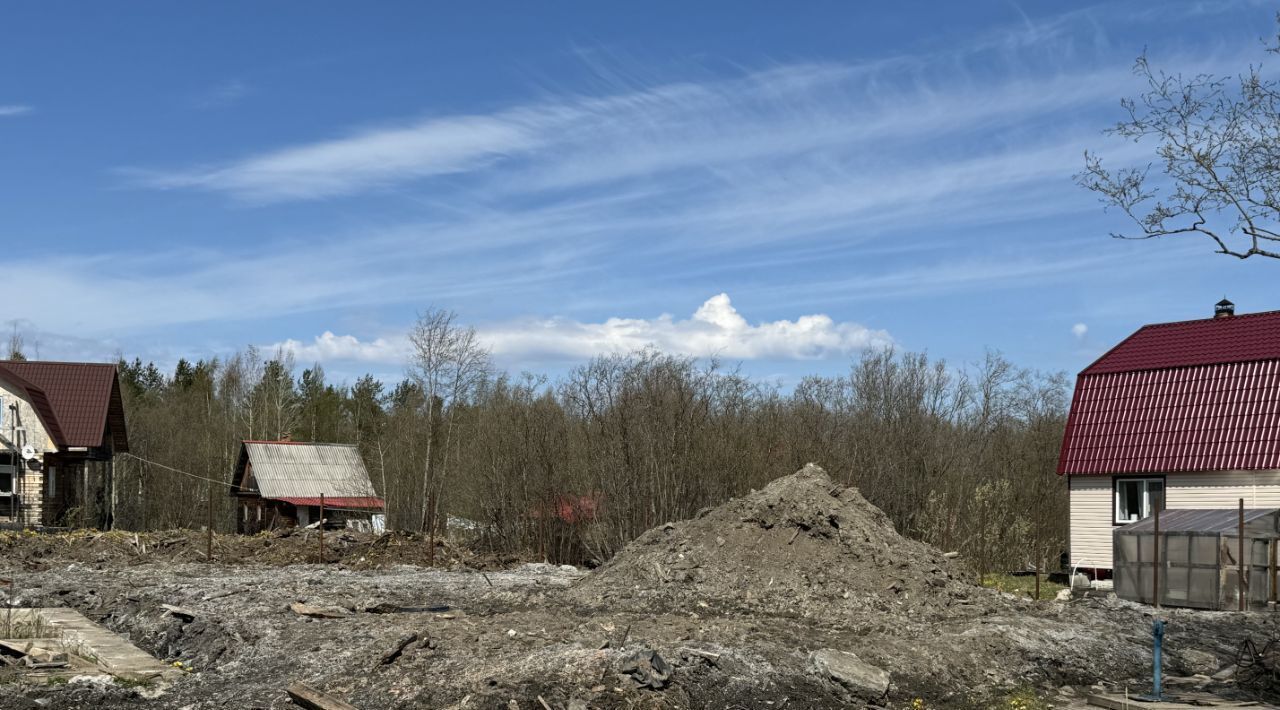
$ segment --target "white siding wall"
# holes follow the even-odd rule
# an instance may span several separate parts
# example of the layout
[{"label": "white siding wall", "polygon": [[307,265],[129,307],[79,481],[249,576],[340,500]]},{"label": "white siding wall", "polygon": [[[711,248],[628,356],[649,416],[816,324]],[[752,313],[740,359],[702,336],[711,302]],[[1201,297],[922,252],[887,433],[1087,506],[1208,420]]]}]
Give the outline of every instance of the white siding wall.
[{"label": "white siding wall", "polygon": [[1111,536],[1113,525],[1112,477],[1108,476],[1071,476],[1070,481],[1070,557],[1072,566],[1110,568],[1112,564],[1112,541]]},{"label": "white siding wall", "polygon": [[[1237,508],[1242,497],[1247,508],[1280,508],[1280,470],[1242,471],[1227,471],[1166,474],[1166,509],[1205,508],[1212,509]],[[1111,476],[1072,476],[1070,482],[1070,558],[1073,566],[1110,568],[1112,564],[1112,539],[1114,506]]]},{"label": "white siding wall", "polygon": [[1247,508],[1280,508],[1280,470],[1261,471],[1232,471],[1168,474],[1167,479],[1167,508],[1237,508],[1242,497]]}]

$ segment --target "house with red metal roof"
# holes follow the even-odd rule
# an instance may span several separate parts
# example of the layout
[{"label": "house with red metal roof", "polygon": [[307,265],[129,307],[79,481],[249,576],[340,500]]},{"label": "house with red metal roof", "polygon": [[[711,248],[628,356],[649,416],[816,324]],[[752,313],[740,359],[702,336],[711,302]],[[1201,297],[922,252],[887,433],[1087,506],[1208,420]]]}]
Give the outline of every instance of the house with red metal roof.
[{"label": "house with red metal roof", "polygon": [[[111,514],[113,456],[129,450],[123,404],[116,369],[114,364],[0,360],[0,523],[39,527],[74,523],[109,527]],[[78,511],[77,520],[66,520],[68,512]]]},{"label": "house with red metal roof", "polygon": [[278,441],[243,441],[229,493],[237,500],[237,532],[252,533],[267,529],[308,525],[316,521],[343,522],[372,521],[385,507],[383,499],[378,497],[356,446],[343,444],[296,442],[288,438]]},{"label": "house with red metal roof", "polygon": [[1235,315],[1234,305],[1224,299],[1216,305],[1213,318],[1144,326],[1095,361],[1078,376],[1058,464],[1058,473],[1067,477],[1070,500],[1070,562],[1073,567],[1111,570],[1113,528],[1146,518],[1156,509],[1217,509],[1237,507],[1242,498],[1248,508],[1280,508],[1280,311]]}]

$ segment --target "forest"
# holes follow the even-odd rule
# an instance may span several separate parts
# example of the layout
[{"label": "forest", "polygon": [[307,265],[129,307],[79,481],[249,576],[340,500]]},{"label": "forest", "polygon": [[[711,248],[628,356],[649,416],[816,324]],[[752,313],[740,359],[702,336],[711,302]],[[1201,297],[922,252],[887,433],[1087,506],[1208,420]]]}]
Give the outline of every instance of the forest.
[{"label": "forest", "polygon": [[980,571],[1012,570],[1056,559],[1066,544],[1067,496],[1055,467],[1065,421],[1069,388],[1066,376],[1019,367],[995,352],[959,368],[923,353],[868,350],[838,376],[811,376],[788,388],[755,379],[720,361],[666,354],[653,349],[593,358],[554,379],[531,373],[512,374],[495,368],[475,332],[444,310],[423,314],[410,335],[414,350],[402,381],[387,383],[366,374],[353,382],[331,383],[321,365],[299,366],[287,350],[266,354],[253,346],[224,358],[179,362],[171,373],[137,359],[119,361],[132,452],[150,463],[118,456],[114,472],[119,495],[115,526],[130,529],[203,527],[212,495],[217,526],[230,531],[234,521],[228,484],[241,439],[293,439],[358,445],[376,487],[387,501],[387,526],[396,530],[443,533],[448,526],[464,526],[489,551],[597,565],[651,526],[685,518],[815,461],[884,510],[901,532],[963,555]]}]

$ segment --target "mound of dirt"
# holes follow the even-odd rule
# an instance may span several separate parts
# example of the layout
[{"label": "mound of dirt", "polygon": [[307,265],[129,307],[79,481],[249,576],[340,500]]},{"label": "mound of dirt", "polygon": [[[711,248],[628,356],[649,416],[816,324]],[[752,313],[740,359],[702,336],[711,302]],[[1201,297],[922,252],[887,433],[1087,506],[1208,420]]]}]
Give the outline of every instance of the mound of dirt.
[{"label": "mound of dirt", "polygon": [[968,610],[981,613],[1006,604],[1005,598],[958,579],[959,572],[935,547],[900,536],[887,516],[853,488],[837,485],[820,466],[810,464],[794,474],[777,479],[763,489],[700,513],[695,519],[662,525],[640,536],[577,588],[580,601],[590,604],[667,608],[670,603],[727,612],[754,612],[834,619],[893,613],[921,619],[942,615],[952,619]]}]

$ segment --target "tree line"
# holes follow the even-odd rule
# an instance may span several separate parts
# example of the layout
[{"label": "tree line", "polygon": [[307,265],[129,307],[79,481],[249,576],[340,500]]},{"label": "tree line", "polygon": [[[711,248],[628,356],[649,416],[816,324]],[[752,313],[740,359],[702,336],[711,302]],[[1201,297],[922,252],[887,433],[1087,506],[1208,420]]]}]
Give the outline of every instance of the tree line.
[{"label": "tree line", "polygon": [[319,364],[300,369],[286,350],[266,355],[252,347],[224,359],[179,362],[171,374],[138,359],[119,362],[133,453],[201,477],[196,480],[121,456],[114,467],[119,497],[116,524],[133,530],[203,526],[212,495],[217,527],[232,530],[234,511],[226,489],[242,439],[293,439],[354,444],[359,448],[378,491],[386,499],[388,528],[427,533],[463,528],[490,550],[578,563],[603,561],[643,531],[666,521],[682,519],[815,461],[883,509],[902,532],[965,555],[981,570],[1012,569],[1055,556],[1066,546],[1067,504],[1063,481],[1053,474],[1067,411],[1066,376],[1020,368],[993,352],[974,365],[957,368],[919,353],[868,351],[842,375],[806,377],[790,390],[746,376],[721,362],[646,351],[596,357],[555,379],[528,373],[514,375],[495,368],[474,332],[445,310],[424,313],[410,334],[413,354],[403,380],[387,384],[367,374],[351,383],[331,383]]}]

